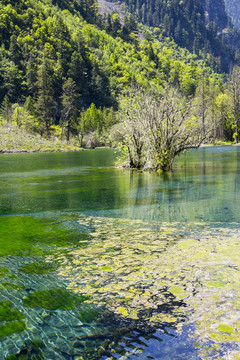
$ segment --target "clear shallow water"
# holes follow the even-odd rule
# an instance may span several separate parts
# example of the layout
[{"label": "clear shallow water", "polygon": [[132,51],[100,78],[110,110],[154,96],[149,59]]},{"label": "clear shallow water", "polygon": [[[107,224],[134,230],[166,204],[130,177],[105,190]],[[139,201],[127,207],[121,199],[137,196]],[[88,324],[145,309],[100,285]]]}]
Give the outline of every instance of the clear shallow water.
[{"label": "clear shallow water", "polygon": [[104,215],[119,216],[131,218],[162,221],[240,221],[239,203],[240,186],[240,147],[225,147],[203,148],[199,150],[191,150],[176,161],[173,172],[165,175],[148,173],[140,173],[112,168],[117,154],[112,150],[91,150],[78,153],[23,154],[9,155],[1,155],[0,162],[0,211],[1,215],[25,214],[51,211],[79,211],[100,212]]},{"label": "clear shallow water", "polygon": [[[13,305],[23,316],[24,330],[1,337],[0,360],[12,354],[38,356],[42,352],[47,360],[64,359],[161,359],[197,359],[234,358],[233,350],[239,352],[237,333],[238,321],[236,316],[239,298],[237,281],[229,282],[229,277],[238,278],[238,227],[240,219],[240,147],[215,147],[189,151],[176,160],[173,172],[166,174],[143,173],[113,168],[116,155],[113,150],[105,149],[84,151],[80,153],[61,153],[0,155],[0,283],[0,301],[10,300]],[[35,292],[61,288],[90,298],[71,309],[48,309],[43,303],[30,307],[22,300]],[[41,268],[36,271],[23,267],[29,264],[45,263],[46,259],[57,266],[43,274]],[[200,302],[207,306],[210,298],[214,298],[208,327]],[[14,320],[2,315],[0,302],[0,336]],[[223,303],[221,316],[215,313],[214,305],[221,299]],[[233,301],[231,311],[226,309],[229,298],[223,299],[227,292]],[[31,341],[43,341],[41,350],[34,348]],[[206,266],[209,253],[218,255]],[[186,249],[184,241],[190,238],[191,249]],[[220,325],[228,325],[230,333],[221,330]],[[183,266],[183,251],[189,259]],[[197,270],[189,274],[194,265]],[[112,294],[111,287],[118,289]],[[152,246],[146,251],[149,241]],[[171,257],[175,253],[173,266]]]}]

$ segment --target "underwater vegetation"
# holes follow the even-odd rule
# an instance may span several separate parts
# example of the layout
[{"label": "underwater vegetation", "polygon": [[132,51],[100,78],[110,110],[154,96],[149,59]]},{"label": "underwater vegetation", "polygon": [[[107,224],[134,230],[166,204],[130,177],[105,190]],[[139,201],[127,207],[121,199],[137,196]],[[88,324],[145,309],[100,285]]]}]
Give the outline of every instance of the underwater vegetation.
[{"label": "underwater vegetation", "polygon": [[[56,247],[53,241],[47,242],[47,252],[40,258],[33,257],[23,258],[15,268],[0,267],[0,273],[2,274],[0,287],[5,294],[12,293],[11,302],[6,300],[0,301],[0,337],[4,339],[13,334],[23,331],[23,335],[31,339],[16,350],[13,354],[7,353],[6,360],[27,359],[42,360],[46,351],[47,337],[41,347],[34,343],[30,336],[32,324],[28,314],[37,314],[40,321],[36,328],[44,338],[44,330],[47,325],[50,334],[52,324],[57,328],[59,319],[71,313],[72,317],[67,331],[72,341],[68,339],[67,354],[76,353],[81,354],[83,360],[94,359],[119,358],[113,356],[128,356],[128,347],[139,343],[141,337],[154,339],[154,334],[157,329],[166,335],[169,328],[179,336],[190,327],[189,337],[200,359],[223,359],[226,348],[232,360],[237,360],[240,352],[240,296],[239,263],[240,243],[238,224],[231,224],[227,227],[220,224],[202,223],[189,224],[185,223],[149,223],[144,221],[81,215],[77,220],[80,229],[90,229],[87,234],[79,236],[79,247],[77,240],[60,242],[61,246]],[[33,286],[24,287],[20,276],[26,277]],[[40,290],[36,284],[42,276],[43,281],[50,279]],[[137,356],[141,357],[141,347],[135,346]],[[13,299],[18,296],[18,308]],[[12,280],[13,273],[17,273],[16,280]]]},{"label": "underwater vegetation", "polygon": [[49,271],[53,271],[56,269],[57,265],[52,263],[47,263],[43,261],[41,262],[33,262],[26,264],[18,269],[28,274],[45,274],[49,272]]},{"label": "underwater vegetation", "polygon": [[[59,255],[63,263],[59,270],[59,275],[69,282],[68,288],[72,291],[79,294],[92,297],[92,301],[101,306],[106,306],[117,315],[136,324],[144,322],[156,326],[167,324],[173,326],[181,333],[183,324],[195,324],[195,332],[191,335],[195,341],[212,341],[217,344],[240,342],[240,321],[239,312],[240,308],[239,273],[240,269],[239,262],[240,240],[238,227],[233,224],[228,228],[214,224],[198,224],[162,223],[160,230],[156,224],[148,224],[141,221],[133,221],[121,219],[82,216],[79,220],[79,224],[90,225],[94,229],[90,234],[93,240],[86,249],[72,249],[65,255]],[[59,259],[57,255],[48,259]],[[202,352],[201,356],[209,356]]]},{"label": "underwater vegetation", "polygon": [[10,272],[7,268],[1,267],[0,268],[0,277],[8,275]]},{"label": "underwater vegetation", "polygon": [[25,319],[25,316],[15,309],[13,308],[13,304],[9,301],[0,301],[0,338],[6,336],[8,336],[14,333],[20,332],[25,329],[25,322],[20,320]]},{"label": "underwater vegetation", "polygon": [[41,307],[50,310],[54,310],[58,309],[63,310],[69,310],[84,302],[86,300],[90,298],[86,296],[80,296],[72,294],[68,291],[64,289],[58,288],[54,289],[50,289],[46,290],[36,291],[23,298],[23,305],[27,307],[34,307],[32,308]]}]

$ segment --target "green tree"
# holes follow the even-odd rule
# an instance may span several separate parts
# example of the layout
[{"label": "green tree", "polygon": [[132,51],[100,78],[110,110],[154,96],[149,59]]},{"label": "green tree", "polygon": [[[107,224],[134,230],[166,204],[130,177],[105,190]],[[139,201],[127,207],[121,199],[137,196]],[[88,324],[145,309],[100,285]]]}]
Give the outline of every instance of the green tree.
[{"label": "green tree", "polygon": [[205,140],[205,129],[206,125],[205,125],[207,113],[209,96],[209,80],[207,76],[204,71],[203,71],[201,75],[196,93],[198,104],[199,111],[201,115],[202,125],[202,135]]},{"label": "green tree", "polygon": [[0,111],[0,115],[2,122],[6,122],[7,123],[11,122],[12,118],[12,105],[10,101],[8,96],[6,95],[1,105]]},{"label": "green tree", "polygon": [[231,110],[234,117],[235,125],[235,131],[234,135],[235,139],[235,142],[238,143],[239,135],[239,129],[240,109],[240,67],[236,66],[235,66],[232,71],[230,79],[228,83],[228,88],[231,104]]},{"label": "green tree", "polygon": [[78,99],[79,97],[77,93],[76,85],[72,78],[68,78],[65,82],[63,86],[62,105],[62,119],[63,117],[62,126],[62,130],[66,123],[67,131],[67,141],[69,141],[72,128],[73,125],[76,121],[78,113]]},{"label": "green tree", "polygon": [[36,88],[37,76],[37,69],[36,62],[33,56],[31,54],[27,64],[26,71],[26,77],[27,81],[26,81],[29,93],[32,97],[35,92]]},{"label": "green tree", "polygon": [[54,94],[52,80],[52,71],[50,63],[45,54],[44,54],[42,63],[39,67],[37,77],[37,81],[36,85],[38,89],[38,96],[36,106],[37,114],[43,125],[42,132],[46,132],[49,137],[50,133],[50,128],[53,122],[54,109],[55,105],[54,100]]},{"label": "green tree", "polygon": [[[225,138],[225,133],[227,128],[231,127],[230,122],[231,124],[230,113],[231,113],[230,108],[230,100],[229,96],[225,93],[220,93],[216,98],[216,108],[217,112],[216,117],[217,120],[216,125],[216,131],[215,129],[216,134],[216,138],[221,139],[221,140]],[[232,136],[231,136],[230,140],[232,140]],[[232,135],[232,130],[231,132],[230,130],[231,134]]]}]

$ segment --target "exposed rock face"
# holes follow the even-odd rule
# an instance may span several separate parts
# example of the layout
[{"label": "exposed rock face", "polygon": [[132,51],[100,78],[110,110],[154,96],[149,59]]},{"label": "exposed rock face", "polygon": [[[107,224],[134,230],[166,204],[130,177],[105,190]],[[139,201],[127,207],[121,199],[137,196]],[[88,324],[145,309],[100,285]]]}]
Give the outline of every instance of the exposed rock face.
[{"label": "exposed rock face", "polygon": [[[204,0],[200,0],[203,6],[205,13],[206,26],[208,27],[212,24],[216,24],[216,29],[219,36],[223,36],[227,44],[231,47],[236,49],[240,49],[240,34],[234,28],[232,21],[227,12],[226,9],[224,0]],[[225,0],[227,2],[233,0]],[[240,11],[240,5],[239,8]]]},{"label": "exposed rock face", "polygon": [[239,0],[225,0],[225,3],[226,9],[228,13],[231,18],[234,25],[240,30],[240,4]]},{"label": "exposed rock face", "polygon": [[224,0],[201,0],[201,2],[204,8],[205,12],[206,23],[209,24],[210,22],[214,22],[217,24],[218,28],[222,30],[226,28],[228,25],[228,18],[225,7]]}]

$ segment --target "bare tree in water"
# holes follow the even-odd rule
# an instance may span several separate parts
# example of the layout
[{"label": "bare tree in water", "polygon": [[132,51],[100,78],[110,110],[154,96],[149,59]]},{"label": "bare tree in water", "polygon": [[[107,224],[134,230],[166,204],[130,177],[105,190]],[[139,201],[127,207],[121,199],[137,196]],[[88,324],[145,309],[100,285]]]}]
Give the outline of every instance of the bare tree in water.
[{"label": "bare tree in water", "polygon": [[201,118],[197,118],[192,115],[192,103],[189,102],[174,89],[169,88],[165,91],[164,95],[157,97],[141,93],[129,98],[125,100],[122,115],[126,132],[125,137],[125,146],[128,150],[128,162],[130,167],[166,171],[171,170],[174,158],[186,149],[199,147],[204,140],[207,132],[205,123],[205,134],[203,135]]}]

